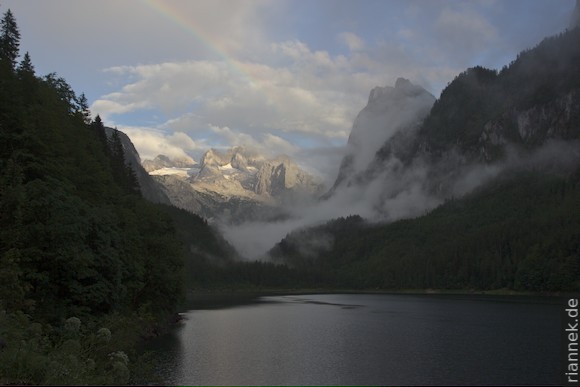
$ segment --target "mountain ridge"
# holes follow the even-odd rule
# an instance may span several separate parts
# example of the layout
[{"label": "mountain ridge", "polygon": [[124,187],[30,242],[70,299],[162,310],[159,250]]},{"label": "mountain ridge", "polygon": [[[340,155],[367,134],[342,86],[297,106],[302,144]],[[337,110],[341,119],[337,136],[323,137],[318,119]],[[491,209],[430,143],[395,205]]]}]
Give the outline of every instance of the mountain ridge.
[{"label": "mountain ridge", "polygon": [[328,198],[341,185],[348,185],[365,178],[366,170],[382,144],[392,137],[410,131],[414,131],[423,118],[428,114],[431,107],[435,101],[435,97],[419,86],[412,84],[408,79],[398,78],[394,87],[376,87],[371,90],[367,104],[355,119],[352,129],[347,142],[347,153],[341,163],[337,177],[333,186],[323,197]]},{"label": "mountain ridge", "polygon": [[[162,168],[149,171],[150,176],[157,182],[164,186],[164,192],[174,205],[214,220],[221,219],[230,222],[242,222],[247,220],[266,219],[282,216],[284,205],[299,200],[310,200],[318,196],[323,189],[321,181],[301,169],[288,156],[280,155],[273,158],[268,158],[246,147],[238,146],[224,150],[209,149],[203,155],[198,164],[190,164],[186,167],[182,164],[173,162],[165,156],[156,158],[164,162],[156,164]],[[154,164],[145,160],[148,167]]]},{"label": "mountain ridge", "polygon": [[[517,153],[523,157],[551,140],[571,141],[580,138],[576,125],[580,117],[580,77],[577,71],[580,54],[580,27],[543,40],[533,49],[525,50],[499,72],[477,66],[462,72],[443,90],[439,99],[435,100],[428,114],[417,115],[417,124],[411,129],[397,131],[379,146],[359,172],[348,167],[352,164],[352,152],[343,159],[340,171],[332,189],[324,198],[328,198],[342,185],[350,185],[364,189],[371,184],[391,185],[390,193],[383,194],[383,202],[414,186],[441,200],[460,193],[453,190],[476,168],[483,170],[500,169]],[[357,116],[388,108],[389,101],[372,100],[381,92],[381,88],[371,90],[369,105]],[[358,128],[356,120],[349,141],[360,132],[372,132],[374,128]],[[416,171],[421,171],[419,178],[411,177]],[[367,121],[371,123],[381,115],[376,115]],[[398,187],[392,185],[401,180],[405,180]]]},{"label": "mountain ridge", "polygon": [[[551,291],[577,291],[580,287],[580,270],[578,207],[580,191],[580,72],[580,27],[543,40],[532,49],[525,50],[499,72],[478,66],[462,72],[443,91],[416,130],[398,132],[383,143],[363,172],[338,177],[335,191],[327,198],[331,202],[341,191],[341,182],[350,181],[350,189],[378,191],[375,208],[386,204],[386,214],[370,221],[354,216],[332,220],[320,226],[308,227],[291,232],[269,252],[274,261],[292,266],[297,270],[308,270],[321,286],[344,286],[358,288],[516,289],[540,292]],[[435,199],[432,205],[392,217],[388,212],[400,209],[401,197],[416,204],[418,200]],[[371,96],[381,95],[379,88]]]}]

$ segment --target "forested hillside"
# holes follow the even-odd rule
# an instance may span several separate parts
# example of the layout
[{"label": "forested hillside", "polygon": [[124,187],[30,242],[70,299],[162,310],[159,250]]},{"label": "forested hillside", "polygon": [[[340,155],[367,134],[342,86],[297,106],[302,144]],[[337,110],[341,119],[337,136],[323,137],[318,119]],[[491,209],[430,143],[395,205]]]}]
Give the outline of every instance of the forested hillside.
[{"label": "forested hillside", "polygon": [[[457,147],[470,158],[484,158],[488,161],[494,161],[505,155],[502,146],[507,142],[519,143],[528,148],[539,147],[548,137],[568,140],[580,137],[578,126],[580,115],[576,100],[580,84],[580,27],[543,40],[534,48],[521,52],[517,58],[499,72],[478,66],[461,73],[444,89],[421,128],[418,145],[434,155],[440,155]],[[544,125],[540,122],[529,122],[530,132],[518,130],[524,126],[522,113],[529,115],[534,109],[543,109],[549,125]],[[550,104],[563,98],[573,101],[572,107],[556,106],[558,112],[549,112]],[[488,136],[498,135],[490,144],[484,133]],[[482,155],[482,146],[487,153]]]},{"label": "forested hillside", "polygon": [[[573,175],[561,177],[530,171],[506,175],[490,185],[461,199],[451,200],[425,216],[384,225],[368,224],[356,216],[332,221],[322,226],[291,233],[270,252],[273,258],[299,270],[308,270],[319,282],[310,285],[326,287],[397,289],[475,289],[479,290],[510,289],[539,292],[579,291],[580,284],[580,169]],[[329,240],[328,248],[306,248],[310,246],[324,246],[311,241]]]},{"label": "forested hillside", "polygon": [[[366,223],[359,217],[335,220],[323,226],[292,232],[270,252],[275,261],[316,274],[320,286],[356,288],[400,289],[404,288],[477,289],[497,289],[504,288],[538,292],[575,291],[580,290],[580,143],[580,113],[578,99],[580,88],[580,27],[547,39],[534,48],[522,52],[514,61],[499,72],[479,67],[472,68],[458,75],[444,90],[423,122],[413,143],[389,141],[379,151],[372,166],[377,177],[390,157],[400,157],[406,168],[412,169],[417,158],[429,165],[429,172],[422,183],[430,188],[427,192],[445,197],[447,202],[427,215],[390,224]],[[452,188],[458,185],[457,181],[481,188],[465,197],[456,199]],[[488,171],[500,176],[484,185]],[[395,183],[387,180],[383,182],[386,191]],[[461,175],[462,169],[472,173]]]},{"label": "forested hillside", "polygon": [[124,159],[123,145],[116,130],[108,137],[99,116],[92,120],[84,94],[77,95],[63,79],[54,73],[41,77],[36,75],[30,55],[26,53],[20,58],[19,45],[20,35],[14,15],[8,10],[2,17],[0,46],[0,383],[33,384],[41,383],[62,384],[126,383],[138,367],[130,351],[140,335],[148,335],[175,311],[184,295],[184,257],[191,259],[210,253],[220,255],[219,241],[205,221],[192,215],[186,216],[189,228],[181,238],[176,233],[173,218],[182,219],[167,207],[145,201],[141,196],[137,179]]}]

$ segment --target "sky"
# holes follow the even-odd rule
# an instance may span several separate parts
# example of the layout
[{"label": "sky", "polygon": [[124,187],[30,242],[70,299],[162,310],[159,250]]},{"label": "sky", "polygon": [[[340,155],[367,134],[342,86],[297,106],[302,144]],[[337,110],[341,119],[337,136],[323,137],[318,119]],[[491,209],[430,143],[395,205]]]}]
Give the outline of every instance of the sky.
[{"label": "sky", "polygon": [[0,0],[0,13],[12,9],[21,32],[21,53],[29,51],[38,76],[54,72],[66,79],[77,93],[86,93],[93,114],[99,114],[105,123],[127,133],[143,159],[163,154],[173,157],[188,155],[197,160],[206,149],[242,145],[251,146],[269,155],[287,154],[332,185],[355,117],[365,105],[372,87],[393,85],[398,77],[407,78],[438,97],[445,86],[468,67],[478,65],[498,69],[510,63],[521,50],[532,47],[546,37],[563,31],[568,25],[575,0],[270,0],[218,0],[196,1],[174,0]]}]

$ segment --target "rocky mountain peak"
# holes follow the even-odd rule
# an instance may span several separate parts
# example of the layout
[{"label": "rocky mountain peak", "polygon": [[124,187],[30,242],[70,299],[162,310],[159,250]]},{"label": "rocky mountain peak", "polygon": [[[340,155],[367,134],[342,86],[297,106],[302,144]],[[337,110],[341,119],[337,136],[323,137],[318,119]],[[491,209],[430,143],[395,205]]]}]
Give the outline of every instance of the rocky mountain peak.
[{"label": "rocky mountain peak", "polygon": [[401,131],[407,131],[415,129],[428,114],[435,101],[435,97],[423,88],[404,78],[398,78],[394,86],[376,87],[371,90],[367,106],[359,113],[354,122],[352,130],[348,140],[348,151],[342,162],[334,187],[348,181],[368,169],[376,154],[389,139]]},{"label": "rocky mountain peak", "polygon": [[402,78],[397,78],[396,82],[395,83],[395,88],[403,89],[408,88],[410,88],[414,86],[408,79]]},{"label": "rocky mountain peak", "polygon": [[175,161],[161,155],[155,159],[159,168],[149,172],[166,188],[168,196],[175,205],[209,218],[232,217],[231,221],[255,219],[281,211],[275,208],[292,200],[318,197],[323,189],[321,181],[301,169],[290,157],[283,155],[272,158],[267,158],[250,148],[239,146],[227,149],[209,149],[203,155],[199,164],[186,168],[170,168],[167,163]]},{"label": "rocky mountain peak", "polygon": [[227,164],[230,160],[227,160],[227,154],[224,154],[215,149],[211,148],[203,154],[200,165],[202,169],[207,166],[215,167]]},{"label": "rocky mountain peak", "polygon": [[[239,169],[244,169],[250,166],[254,166],[262,160],[265,159],[256,153],[242,146],[237,146],[224,150],[220,150],[212,148],[205,152],[201,160],[200,166],[202,169],[206,166],[215,167],[222,167],[228,164],[232,164],[233,167]],[[242,168],[238,168],[238,166],[242,166]]]},{"label": "rocky mountain peak", "polygon": [[256,174],[256,178],[255,193],[263,195],[268,195],[274,197],[282,197],[291,194],[319,194],[322,187],[320,181],[299,168],[288,156],[282,155],[274,159],[264,162]]},{"label": "rocky mountain peak", "polygon": [[146,171],[149,172],[166,168],[190,168],[197,164],[191,157],[185,155],[180,157],[171,158],[165,155],[160,154],[156,156],[153,160],[148,160],[150,159],[143,160],[141,164]]},{"label": "rocky mountain peak", "polygon": [[105,133],[110,139],[115,131],[116,132],[123,146],[124,157],[126,162],[134,172],[139,184],[141,193],[145,199],[154,202],[166,204],[170,204],[170,201],[163,191],[162,187],[154,180],[151,177],[148,173],[149,172],[145,167],[147,161],[151,162],[151,160],[146,160],[142,164],[139,154],[130,139],[125,133],[109,127],[105,127]]},{"label": "rocky mountain peak", "polygon": [[397,78],[394,87],[390,86],[382,87],[378,86],[372,89],[370,93],[367,108],[376,105],[382,109],[387,104],[391,104],[396,100],[401,100],[406,98],[413,97],[426,93],[430,94],[420,86],[414,84],[406,78]]},{"label": "rocky mountain peak", "polygon": [[248,169],[248,162],[246,158],[240,152],[236,152],[231,159],[230,163],[231,163],[232,167],[238,169],[242,171],[247,171]]}]

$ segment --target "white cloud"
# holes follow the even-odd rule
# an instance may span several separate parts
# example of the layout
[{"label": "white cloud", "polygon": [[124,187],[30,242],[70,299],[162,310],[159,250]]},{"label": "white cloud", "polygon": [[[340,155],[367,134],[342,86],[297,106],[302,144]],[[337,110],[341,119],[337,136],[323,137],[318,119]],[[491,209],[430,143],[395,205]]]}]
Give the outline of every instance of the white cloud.
[{"label": "white cloud", "polygon": [[[103,119],[107,120],[111,116],[117,114],[123,114],[142,109],[147,107],[146,101],[142,101],[138,103],[129,103],[123,104],[111,99],[101,99],[103,100],[98,100],[93,103],[90,108],[94,115],[99,114]],[[110,94],[108,97],[111,98]]]},{"label": "white cloud", "polygon": [[[162,18],[164,28],[158,33],[167,35],[164,46],[191,52],[186,55],[176,55],[165,61],[143,60],[141,65],[109,66],[102,75],[110,78],[112,90],[95,101],[91,109],[110,121],[130,124],[134,116],[156,116],[152,126],[159,129],[184,132],[197,142],[203,142],[211,146],[226,146],[228,141],[256,141],[261,144],[271,135],[289,144],[278,148],[339,146],[345,143],[357,113],[365,106],[370,90],[376,86],[392,85],[397,77],[404,77],[423,86],[435,94],[475,59],[499,44],[498,23],[481,9],[500,11],[493,1],[473,2],[450,1],[436,2],[412,2],[393,5],[394,12],[399,12],[404,22],[385,26],[373,35],[365,34],[366,24],[303,26],[318,31],[332,31],[326,35],[339,44],[335,49],[306,40],[307,36],[291,29],[280,39],[281,24],[285,19],[282,10],[292,16],[294,10],[285,2],[251,1],[232,2],[222,0],[202,2],[167,2],[168,9],[181,12],[177,28],[191,35],[187,46],[178,37],[183,35],[165,25],[168,14]],[[211,130],[211,126],[230,129],[236,136],[227,136]],[[187,20],[197,23],[195,33],[187,30]],[[151,42],[135,42],[140,49],[152,48]],[[144,17],[152,12],[151,7],[138,10]],[[362,5],[366,17],[374,15]],[[206,52],[197,51],[201,42]],[[133,25],[140,31],[140,21]],[[151,120],[140,119],[140,125]]]},{"label": "white cloud", "polygon": [[[365,104],[370,90],[377,85],[391,84],[399,76],[406,76],[414,80],[419,75],[409,68],[406,61],[395,61],[389,65],[381,55],[375,57],[364,51],[358,51],[349,56],[331,54],[326,51],[311,50],[305,43],[294,40],[271,45],[270,55],[281,65],[276,66],[258,62],[233,60],[225,61],[197,61],[173,62],[149,65],[113,67],[107,70],[115,76],[125,77],[126,82],[120,89],[97,100],[92,106],[104,116],[110,118],[123,113],[134,113],[154,106],[169,118],[162,128],[169,130],[181,130],[194,136],[201,131],[206,131],[210,124],[221,128],[226,127],[258,139],[269,133],[282,139],[294,134],[303,136],[303,143],[321,146],[332,144],[337,145],[346,141],[356,114]],[[437,78],[440,73],[431,73],[421,76],[426,79],[432,75]]]},{"label": "white cloud", "polygon": [[207,144],[197,142],[192,139],[186,134],[182,132],[168,133],[161,131],[156,131],[149,128],[124,126],[118,129],[128,135],[138,151],[142,160],[147,159],[152,159],[161,154],[165,155],[171,158],[179,157],[183,157],[194,152],[207,149]]},{"label": "white cloud", "polygon": [[350,51],[360,51],[364,49],[366,45],[362,38],[351,32],[344,32],[339,34],[339,39],[348,47]]},{"label": "white cloud", "polygon": [[299,148],[281,137],[269,133],[265,133],[256,138],[246,133],[242,133],[231,129],[227,127],[220,127],[211,125],[209,129],[223,139],[226,147],[237,146],[245,146],[254,149],[259,153],[266,156],[272,157],[284,154],[284,155],[293,156],[299,151]]},{"label": "white cloud", "polygon": [[[204,144],[207,148],[240,145],[251,146],[271,155],[280,154],[299,155],[302,149],[325,149],[330,146],[342,146],[346,141],[357,113],[365,106],[370,90],[377,85],[392,85],[397,77],[403,76],[423,85],[441,82],[456,74],[453,70],[438,67],[426,70],[411,66],[413,53],[408,52],[403,46],[381,42],[373,47],[366,46],[355,34],[347,33],[342,36],[352,49],[349,55],[331,55],[328,51],[313,50],[304,42],[293,40],[270,44],[269,62],[233,60],[194,60],[134,66],[117,66],[107,69],[104,73],[124,81],[114,92],[103,96],[93,104],[93,109],[109,120],[122,121],[125,113],[137,114],[154,107],[165,117],[164,122],[158,122],[154,127],[167,132],[183,132],[195,141],[195,145]],[[335,178],[339,160],[332,159],[335,165],[329,165],[315,157],[304,157],[302,166],[325,179],[328,185]],[[161,140],[161,146],[153,146],[151,134],[145,138],[140,133],[135,145],[142,154],[177,152],[164,136]],[[200,158],[199,148],[182,149],[195,158]]]},{"label": "white cloud", "polygon": [[451,56],[459,63],[467,63],[496,44],[499,37],[497,29],[481,14],[469,9],[460,9],[444,8],[440,13],[435,21],[433,33],[437,43],[437,49],[441,55]]}]

